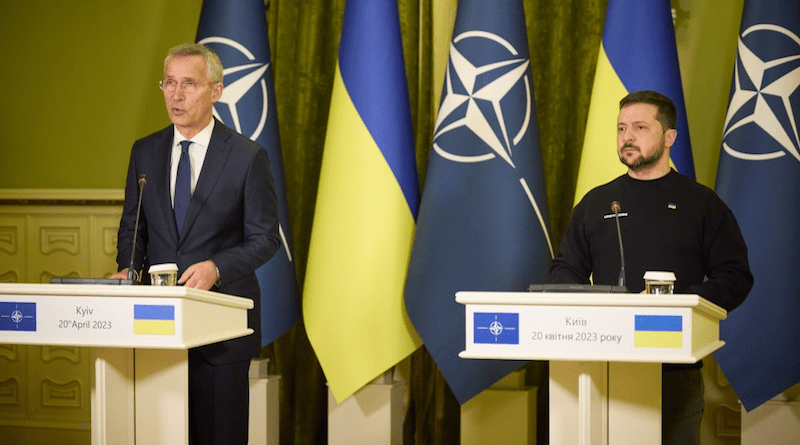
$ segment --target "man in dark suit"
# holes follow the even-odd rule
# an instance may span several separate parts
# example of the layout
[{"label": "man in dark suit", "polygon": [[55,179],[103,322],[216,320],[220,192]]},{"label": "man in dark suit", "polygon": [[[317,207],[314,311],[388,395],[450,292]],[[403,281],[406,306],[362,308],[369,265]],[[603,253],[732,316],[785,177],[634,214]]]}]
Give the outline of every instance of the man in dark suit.
[{"label": "man in dark suit", "polygon": [[266,151],[254,142],[226,127],[213,117],[213,104],[221,97],[223,88],[222,63],[213,51],[200,44],[184,44],[171,49],[165,61],[164,77],[161,86],[172,125],[137,141],[133,145],[127,177],[124,206],[118,234],[118,263],[121,271],[111,277],[125,279],[130,259],[137,208],[139,176],[146,175],[135,254],[135,270],[150,264],[173,263],[178,264],[178,283],[189,287],[220,292],[252,299],[255,307],[248,312],[248,324],[255,332],[251,335],[189,350],[190,440],[193,444],[246,444],[248,436],[248,362],[260,352],[260,292],[255,270],[272,256],[279,248],[277,203]]}]

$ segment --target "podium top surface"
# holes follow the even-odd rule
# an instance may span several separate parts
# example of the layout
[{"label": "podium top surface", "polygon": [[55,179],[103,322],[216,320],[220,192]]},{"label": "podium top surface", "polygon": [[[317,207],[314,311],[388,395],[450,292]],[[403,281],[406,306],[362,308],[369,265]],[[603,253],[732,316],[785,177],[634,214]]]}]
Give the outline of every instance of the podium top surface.
[{"label": "podium top surface", "polygon": [[689,307],[701,312],[706,313],[720,320],[727,319],[727,312],[717,305],[695,294],[673,294],[665,295],[622,293],[573,293],[551,292],[501,292],[461,291],[456,293],[456,301],[461,304],[524,305],[553,306],[593,306],[616,307]]},{"label": "podium top surface", "polygon": [[253,301],[249,299],[220,293],[189,288],[182,286],[143,286],[121,285],[94,285],[60,284],[10,283],[0,283],[0,295],[37,295],[60,296],[112,297],[163,298],[181,298],[235,308],[252,309],[254,305]]}]

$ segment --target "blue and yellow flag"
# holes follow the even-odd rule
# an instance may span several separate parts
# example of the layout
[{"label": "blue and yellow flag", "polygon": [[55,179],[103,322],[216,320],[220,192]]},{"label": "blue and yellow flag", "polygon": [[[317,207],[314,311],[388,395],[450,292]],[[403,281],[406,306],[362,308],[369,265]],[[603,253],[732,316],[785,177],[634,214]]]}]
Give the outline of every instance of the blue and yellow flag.
[{"label": "blue and yellow flag", "polygon": [[175,335],[175,307],[172,305],[162,305],[134,304],[134,334],[163,335]]},{"label": "blue and yellow flag", "polygon": [[278,210],[281,245],[277,253],[265,264],[256,270],[261,292],[261,320],[262,346],[266,346],[288,331],[300,318],[300,302],[293,256],[292,241],[288,213],[283,163],[278,126],[272,65],[270,55],[264,0],[204,0],[197,35],[197,42],[211,47],[220,56],[224,69],[224,88],[222,97],[214,106],[214,114],[221,122],[253,140],[263,147],[269,155],[271,172],[278,201]]},{"label": "blue and yellow flag", "polygon": [[590,189],[610,181],[627,172],[627,167],[620,162],[617,154],[616,131],[619,101],[630,92],[641,90],[653,90],[668,96],[674,103],[678,112],[677,138],[671,150],[671,161],[678,172],[693,179],[695,175],[676,46],[675,35],[669,0],[609,0],[607,8],[604,30],[598,58],[574,201],[576,205]]},{"label": "blue and yellow flag", "polygon": [[549,217],[545,190],[523,7],[520,0],[463,0],[459,2],[442,97],[437,118],[405,293],[409,316],[458,401],[462,404],[525,363],[520,361],[468,360],[459,358],[458,354],[465,349],[465,308],[454,300],[457,291],[525,291],[530,284],[544,282],[552,252],[549,236]]},{"label": "blue and yellow flag", "polygon": [[340,402],[409,355],[422,344],[409,320],[403,302],[403,289],[412,243],[419,203],[419,188],[397,5],[393,0],[350,0],[346,3],[315,211],[304,290],[303,313],[307,334],[336,400]]},{"label": "blue and yellow flag", "polygon": [[752,410],[800,381],[800,288],[794,280],[800,266],[800,135],[800,5],[797,1],[745,0],[727,115],[725,121],[716,187],[716,191],[735,214],[748,247],[749,261],[755,281],[747,300],[720,323],[720,336],[727,344],[715,353],[715,358],[747,411]]},{"label": "blue and yellow flag", "polygon": [[683,348],[683,317],[679,315],[635,315],[634,322],[634,346],[637,348]]}]

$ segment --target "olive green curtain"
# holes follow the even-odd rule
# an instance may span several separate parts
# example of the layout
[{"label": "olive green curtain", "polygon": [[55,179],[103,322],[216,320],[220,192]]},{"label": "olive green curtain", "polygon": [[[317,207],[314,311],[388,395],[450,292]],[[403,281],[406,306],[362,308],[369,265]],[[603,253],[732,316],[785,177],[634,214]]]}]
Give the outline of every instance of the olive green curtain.
[{"label": "olive green curtain", "polygon": [[[305,271],[331,93],[345,0],[270,0],[268,7],[268,20],[290,221],[294,239],[294,252],[301,293]],[[525,12],[550,214],[552,238],[558,244],[570,215],[594,73],[607,0],[523,0]],[[327,389],[324,376],[306,336],[302,321],[264,351],[263,355],[271,359],[271,372],[281,375],[280,444],[324,444],[327,436]],[[424,180],[436,110],[433,97],[443,85],[433,85],[432,18],[436,12],[437,0],[398,0],[420,180],[424,192]],[[460,441],[459,406],[427,351],[422,347],[411,356],[410,395],[409,408],[404,425],[404,443],[409,444],[456,444]],[[533,363],[528,366],[527,381],[540,386],[540,404],[539,443],[546,443],[547,372],[545,364]]]}]

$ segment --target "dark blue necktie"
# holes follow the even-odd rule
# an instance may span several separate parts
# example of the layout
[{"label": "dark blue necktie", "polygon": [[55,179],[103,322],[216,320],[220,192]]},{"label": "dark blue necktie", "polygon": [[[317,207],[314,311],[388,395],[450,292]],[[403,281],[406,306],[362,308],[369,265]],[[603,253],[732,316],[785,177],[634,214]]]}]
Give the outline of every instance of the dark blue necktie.
[{"label": "dark blue necktie", "polygon": [[180,233],[186,217],[191,197],[191,165],[188,151],[191,141],[180,141],[181,147],[181,155],[178,164],[175,186],[174,203],[174,211],[178,232]]}]

